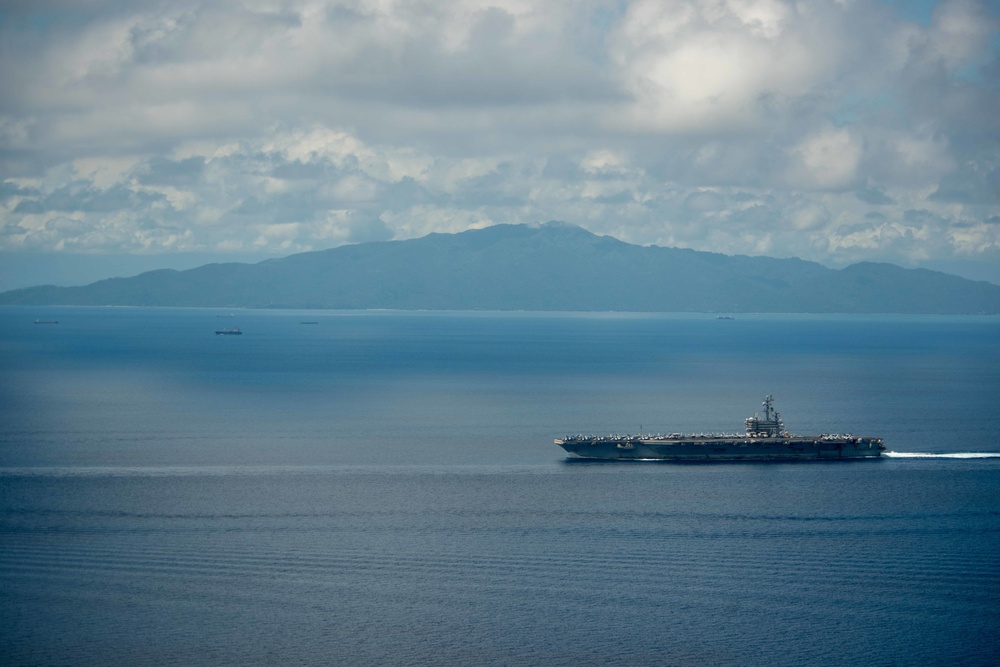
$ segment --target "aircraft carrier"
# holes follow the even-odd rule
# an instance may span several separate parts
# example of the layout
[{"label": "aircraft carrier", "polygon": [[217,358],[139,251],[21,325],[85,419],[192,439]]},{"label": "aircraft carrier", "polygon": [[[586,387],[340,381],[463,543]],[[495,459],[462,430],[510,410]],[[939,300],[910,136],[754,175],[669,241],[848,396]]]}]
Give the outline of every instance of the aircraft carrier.
[{"label": "aircraft carrier", "polygon": [[744,434],[708,434],[688,435],[677,433],[666,435],[572,435],[554,441],[568,452],[588,459],[671,461],[755,461],[877,459],[885,449],[881,438],[846,434],[825,434],[812,436],[792,435],[786,431],[780,414],[774,410],[773,397],[769,395],[763,400],[764,416],[757,413],[745,420],[746,429]]}]

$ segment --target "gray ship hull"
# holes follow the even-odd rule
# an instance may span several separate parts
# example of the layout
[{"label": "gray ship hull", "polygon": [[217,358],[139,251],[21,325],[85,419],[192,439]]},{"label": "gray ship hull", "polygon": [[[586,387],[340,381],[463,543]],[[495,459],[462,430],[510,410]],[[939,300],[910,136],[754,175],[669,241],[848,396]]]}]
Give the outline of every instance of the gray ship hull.
[{"label": "gray ship hull", "polygon": [[646,438],[636,437],[614,438],[606,437],[558,439],[554,441],[568,452],[584,458],[614,460],[689,461],[741,461],[826,460],[877,459],[885,449],[880,438],[867,437],[789,436],[768,438]]}]

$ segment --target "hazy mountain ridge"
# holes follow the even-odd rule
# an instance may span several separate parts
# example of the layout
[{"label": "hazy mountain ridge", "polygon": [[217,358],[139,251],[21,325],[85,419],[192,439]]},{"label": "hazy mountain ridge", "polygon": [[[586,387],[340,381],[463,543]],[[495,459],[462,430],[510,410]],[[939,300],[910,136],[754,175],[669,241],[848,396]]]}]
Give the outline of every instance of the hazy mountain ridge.
[{"label": "hazy mountain ridge", "polygon": [[842,312],[865,313],[1000,313],[1000,286],[922,269],[905,269],[891,264],[859,263],[837,271],[806,260],[725,255],[672,248],[635,246],[562,223],[536,225],[501,225],[455,234],[433,234],[413,240],[367,243],[293,255],[252,264],[210,264],[182,271],[166,269],[74,287],[39,286],[0,293],[1,304],[48,305],[184,306],[273,308],[507,310],[543,310],[689,312]]}]

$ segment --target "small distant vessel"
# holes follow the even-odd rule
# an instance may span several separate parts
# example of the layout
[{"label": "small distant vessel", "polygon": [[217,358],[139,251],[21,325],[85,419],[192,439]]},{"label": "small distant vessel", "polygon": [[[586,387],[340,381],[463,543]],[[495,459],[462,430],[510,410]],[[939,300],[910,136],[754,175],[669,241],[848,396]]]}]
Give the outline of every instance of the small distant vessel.
[{"label": "small distant vessel", "polygon": [[720,315],[715,318],[718,320],[732,320],[736,319],[732,316],[726,315]]},{"label": "small distant vessel", "polygon": [[216,317],[221,318],[232,318],[236,317],[236,315],[232,313],[228,314],[217,314]]},{"label": "small distant vessel", "polygon": [[300,324],[303,325],[317,325],[319,321],[301,321]]},{"label": "small distant vessel", "polygon": [[231,329],[227,328],[223,328],[223,329],[215,331],[215,335],[242,335],[241,329],[237,328],[233,328]]},{"label": "small distant vessel", "polygon": [[58,320],[44,320],[36,319],[33,324],[58,324]]},{"label": "small distant vessel", "polygon": [[742,435],[733,434],[609,435],[605,436],[577,435],[556,439],[555,443],[570,453],[584,458],[597,459],[666,461],[747,461],[786,460],[877,459],[885,449],[881,438],[867,436],[837,435],[791,435],[786,431],[780,415],[773,407],[773,397],[769,395],[763,400],[764,416],[755,415],[745,420],[746,430]]}]

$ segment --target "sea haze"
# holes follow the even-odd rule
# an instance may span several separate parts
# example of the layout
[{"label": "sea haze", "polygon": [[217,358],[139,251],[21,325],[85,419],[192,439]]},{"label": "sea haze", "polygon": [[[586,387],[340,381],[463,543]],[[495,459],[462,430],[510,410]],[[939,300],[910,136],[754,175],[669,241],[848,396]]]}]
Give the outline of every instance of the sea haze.
[{"label": "sea haze", "polygon": [[[351,664],[716,665],[997,664],[1000,644],[1000,317],[748,315],[721,321],[710,315],[215,310],[3,307],[0,311],[0,655],[5,664]],[[791,431],[881,435],[894,455],[879,461],[778,464],[625,464],[570,461],[551,439],[573,432],[737,431],[770,392]],[[242,336],[215,336],[215,330],[236,327]]]}]

